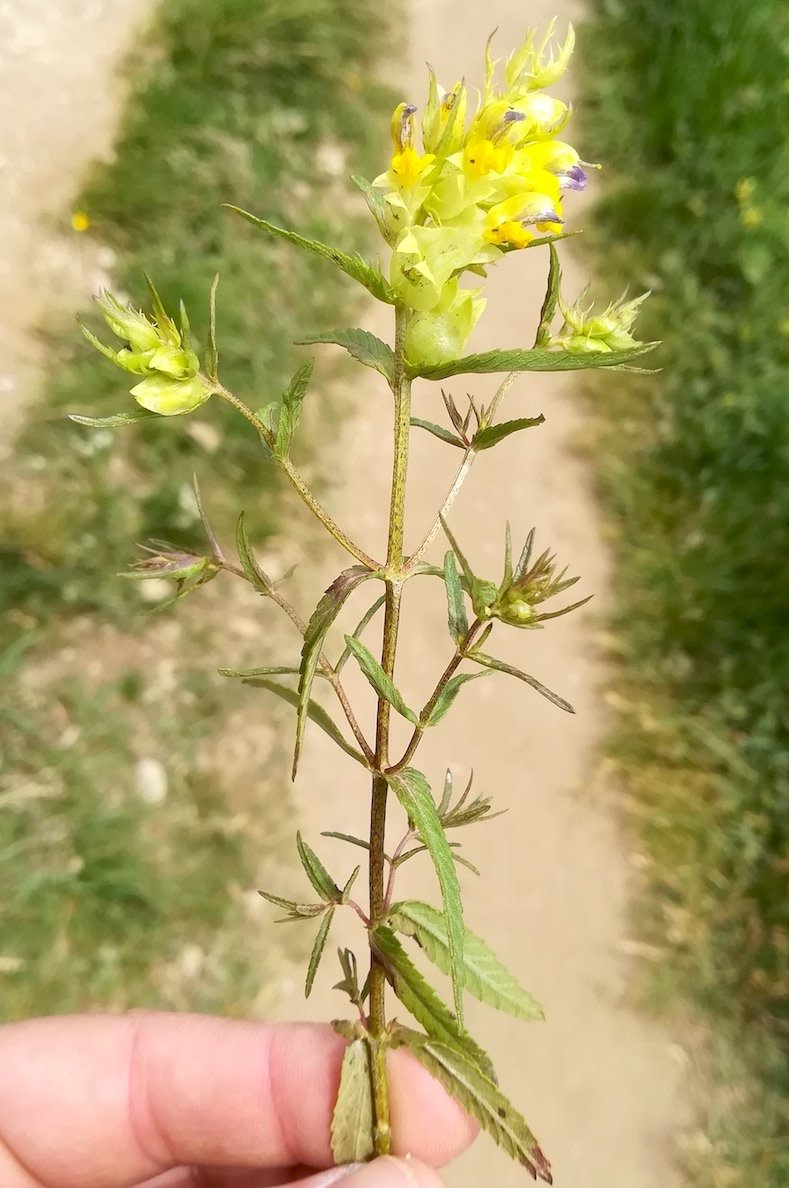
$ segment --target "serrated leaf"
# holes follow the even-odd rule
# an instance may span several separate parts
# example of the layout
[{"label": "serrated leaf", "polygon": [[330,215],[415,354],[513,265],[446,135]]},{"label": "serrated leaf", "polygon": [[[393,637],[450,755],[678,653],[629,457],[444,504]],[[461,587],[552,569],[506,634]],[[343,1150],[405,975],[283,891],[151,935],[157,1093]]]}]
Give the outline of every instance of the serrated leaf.
[{"label": "serrated leaf", "polygon": [[336,248],[279,227],[244,210],[231,204],[222,204],[228,209],[239,215],[249,222],[270,234],[283,239],[311,253],[316,254],[331,261],[347,275],[361,284],[379,300],[389,304],[394,304],[395,296],[388,283],[379,270],[371,265],[357,254],[352,256]]},{"label": "serrated leaf", "polygon": [[401,772],[386,776],[387,782],[417,829],[421,840],[427,848],[434,866],[439,883],[447,929],[448,943],[451,961],[450,968],[456,1012],[461,1024],[463,1019],[462,995],[464,974],[463,955],[464,924],[461,893],[453,855],[440,820],[427,780],[422,773],[412,768],[405,768]]},{"label": "serrated leaf", "polygon": [[251,549],[246,531],[245,520],[245,514],[242,510],[238,518],[236,534],[236,541],[238,556],[245,574],[249,581],[258,592],[266,596],[270,594],[272,586],[271,582],[259,566]]},{"label": "serrated leaf", "polygon": [[[324,708],[311,699],[307,704],[307,718],[312,721],[324,731],[345,753],[349,755],[362,765],[369,767],[363,755],[345,739],[336,724]],[[270,680],[256,678],[248,683],[271,692],[297,709],[301,700],[295,690]]]},{"label": "serrated leaf", "polygon": [[632,360],[654,349],[659,343],[645,343],[622,351],[605,353],[601,352],[577,354],[563,349],[551,349],[545,348],[496,350],[467,356],[441,364],[430,365],[423,364],[409,368],[409,374],[432,380],[441,380],[457,374],[535,371],[547,372],[607,368],[625,369]]},{"label": "serrated leaf", "polygon": [[539,1177],[549,1184],[553,1183],[550,1167],[535,1138],[522,1116],[489,1078],[472,1061],[456,1048],[438,1042],[406,1028],[398,1028],[393,1039],[393,1047],[405,1046],[444,1087],[481,1125],[510,1156],[526,1168],[535,1179]]},{"label": "serrated leaf", "polygon": [[68,415],[68,419],[75,423],[89,427],[100,428],[115,428],[138,422],[157,418],[160,414],[146,410],[140,409],[124,413],[120,413],[103,417],[94,417],[73,413]]},{"label": "serrated leaf", "polygon": [[325,904],[322,902],[318,904],[304,904],[292,901],[259,889],[258,894],[268,902],[288,912],[288,916],[277,922],[284,922],[288,920],[307,919],[316,917],[325,911]]},{"label": "serrated leaf", "polygon": [[313,987],[317,970],[324,952],[329,932],[333,919],[335,907],[331,906],[325,912],[324,918],[321,922],[310,956],[305,982],[305,998],[309,998]]},{"label": "serrated leaf", "polygon": [[326,902],[333,903],[339,902],[342,893],[318,857],[312,849],[303,839],[299,831],[296,835],[297,850],[300,860],[310,882],[315,890]]},{"label": "serrated leaf", "polygon": [[[386,594],[383,594],[375,601],[362,618],[352,633],[353,638],[359,638],[377,612],[386,603]],[[335,671],[338,675],[351,654],[351,649],[346,645],[335,666]]]},{"label": "serrated leaf", "polygon": [[292,771],[292,779],[296,776],[307,718],[309,714],[310,695],[319,662],[323,640],[344,603],[357,586],[372,576],[369,570],[362,566],[352,566],[341,573],[329,586],[320,600],[307,625],[302,648],[298,694],[296,733]]},{"label": "serrated leaf", "polygon": [[400,942],[389,927],[380,926],[372,932],[373,944],[379,956],[383,961],[396,996],[432,1038],[456,1048],[470,1056],[477,1065],[485,1068],[492,1079],[495,1075],[489,1056],[468,1034],[411,961]]},{"label": "serrated leaf", "polygon": [[436,702],[423,724],[426,727],[432,727],[442,720],[453,704],[461,688],[467,682],[489,674],[483,673],[462,673],[451,677],[442,690]]},{"label": "serrated leaf", "polygon": [[420,427],[446,443],[462,449],[466,448],[465,444],[462,440],[447,429],[438,424],[416,417],[412,417],[410,421],[412,427]]},{"label": "serrated leaf", "polygon": [[336,1164],[363,1162],[371,1158],[375,1152],[375,1124],[370,1045],[363,1038],[352,1039],[343,1056],[338,1094],[333,1114],[331,1128],[331,1149]]},{"label": "serrated leaf", "polygon": [[340,901],[343,905],[348,903],[350,898],[350,893],[357,878],[361,870],[361,866],[357,866],[352,872],[341,891]]},{"label": "serrated leaf", "polygon": [[540,314],[540,318],[534,346],[539,347],[546,345],[550,338],[551,326],[555,313],[558,301],[561,279],[561,268],[559,258],[554,243],[549,243],[550,261],[546,292]]},{"label": "serrated leaf", "polygon": [[361,641],[351,636],[345,636],[346,643],[368,681],[378,695],[391,704],[394,709],[414,725],[418,724],[417,715],[407,705],[392,681],[386,674],[377,660]]},{"label": "serrated leaf", "polygon": [[[543,1009],[503,965],[485,942],[470,930],[465,929],[463,957],[466,989],[482,1002],[527,1021],[544,1020]],[[442,913],[433,907],[420,901],[403,901],[393,905],[387,915],[387,923],[397,931],[414,938],[431,961],[446,975],[450,972],[449,949],[445,922]]]},{"label": "serrated leaf", "polygon": [[349,328],[308,335],[295,340],[298,345],[331,344],[343,347],[354,358],[363,364],[378,371],[391,384],[394,379],[394,355],[390,346],[369,332],[358,328]]},{"label": "serrated leaf", "polygon": [[450,634],[458,645],[463,641],[467,634],[469,628],[462,586],[458,572],[454,552],[449,549],[445,555],[443,572],[448,606],[448,623]]},{"label": "serrated leaf", "polygon": [[491,448],[507,437],[522,430],[544,424],[545,416],[541,414],[533,418],[520,418],[488,426],[478,430],[472,439],[472,446],[478,451]]},{"label": "serrated leaf", "polygon": [[313,372],[314,360],[310,359],[295,373],[282,397],[277,423],[274,452],[278,458],[284,458],[288,456],[301,413],[301,406]]},{"label": "serrated leaf", "polygon": [[568,713],[575,713],[573,706],[559,695],[548,688],[532,676],[502,661],[475,650],[468,654],[468,658],[490,669],[510,675],[524,682],[534,689],[553,704]]}]

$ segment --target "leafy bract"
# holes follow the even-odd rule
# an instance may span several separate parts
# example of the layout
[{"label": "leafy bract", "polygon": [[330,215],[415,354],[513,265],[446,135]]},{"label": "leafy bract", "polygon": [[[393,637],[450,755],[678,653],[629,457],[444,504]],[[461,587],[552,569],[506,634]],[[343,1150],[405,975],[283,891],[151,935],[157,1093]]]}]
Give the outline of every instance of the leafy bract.
[{"label": "leafy bract", "polygon": [[336,907],[332,906],[326,910],[315,939],[309,960],[305,983],[305,998],[309,997],[313,987],[316,974],[323,954]]},{"label": "leafy bract", "polygon": [[534,346],[539,347],[545,346],[550,338],[551,327],[558,301],[562,273],[558,254],[554,244],[550,242],[549,246],[550,258],[549,271],[546,292],[540,314],[540,318]]},{"label": "leafy bract", "polygon": [[351,1041],[344,1053],[338,1093],[331,1124],[331,1148],[336,1164],[363,1162],[374,1155],[374,1136],[375,1130],[370,1047],[365,1039],[358,1038]]},{"label": "leafy bract", "polygon": [[394,303],[394,295],[388,283],[379,270],[371,265],[357,254],[349,255],[339,249],[331,247],[317,240],[310,239],[291,231],[281,228],[242,209],[231,204],[224,204],[226,208],[239,215],[254,225],[272,235],[283,239],[311,253],[316,254],[331,261],[347,275],[361,284],[379,300],[390,304]]},{"label": "leafy bract", "polygon": [[409,1029],[399,1027],[393,1037],[393,1046],[405,1046],[444,1087],[481,1125],[512,1158],[523,1165],[534,1178],[538,1176],[549,1184],[553,1183],[549,1164],[524,1119],[486,1074],[468,1057],[454,1046],[447,1045]]},{"label": "leafy bract", "polygon": [[477,651],[469,652],[469,658],[482,665],[495,671],[499,671],[521,680],[534,689],[553,704],[568,713],[575,713],[573,706],[559,695],[548,688],[532,676],[498,659]]},{"label": "leafy bract", "polygon": [[491,448],[512,434],[528,428],[535,427],[545,422],[545,417],[541,414],[536,417],[530,418],[520,418],[479,428],[472,439],[472,446],[478,451]]},{"label": "leafy bract", "polygon": [[299,858],[310,882],[318,894],[328,903],[336,903],[341,901],[342,893],[314,851],[303,839],[300,832],[297,832],[296,839]]},{"label": "leafy bract", "polygon": [[392,384],[394,377],[394,355],[390,346],[369,332],[358,328],[350,328],[327,331],[302,337],[296,340],[298,345],[331,344],[343,347],[354,358],[366,366],[376,370]]},{"label": "leafy bract", "polygon": [[399,691],[376,659],[361,641],[353,636],[345,636],[346,645],[350,650],[368,681],[378,695],[391,704],[394,709],[414,725],[418,723],[417,715],[408,707]]},{"label": "leafy bract", "polygon": [[360,584],[371,576],[370,571],[363,566],[352,566],[341,573],[326,590],[307,624],[302,648],[298,692],[297,717],[292,776],[296,775],[307,717],[309,716],[310,695],[319,662],[323,640],[345,601]]},{"label": "leafy bract", "polygon": [[283,395],[278,417],[274,447],[274,453],[280,459],[288,456],[295,432],[300,418],[301,406],[313,372],[314,362],[311,358],[295,373]]},{"label": "leafy bract", "polygon": [[452,550],[448,550],[444,559],[443,575],[447,595],[448,611],[448,622],[450,634],[458,646],[468,633],[468,620],[465,607],[463,590],[456,564],[455,555]]},{"label": "leafy bract", "polygon": [[400,772],[386,776],[387,782],[408,815],[430,855],[439,882],[446,924],[454,1000],[458,1019],[463,1020],[462,994],[464,977],[463,952],[464,929],[461,893],[454,858],[443,828],[427,781],[422,773],[412,768],[405,768]]},{"label": "leafy bract", "polygon": [[410,374],[432,380],[441,380],[457,374],[535,371],[547,372],[604,368],[627,369],[631,361],[656,347],[658,343],[644,343],[628,349],[614,352],[574,353],[564,349],[548,349],[543,346],[530,349],[513,349],[495,350],[463,357],[440,364],[425,364],[415,365],[410,368]]},{"label": "leafy bract", "polygon": [[[491,1006],[528,1021],[542,1020],[544,1016],[542,1008],[500,961],[484,941],[466,928],[464,938],[463,956],[465,979],[465,986],[472,995]],[[403,901],[393,905],[387,915],[387,923],[396,931],[414,938],[431,961],[446,975],[450,972],[449,946],[445,921],[442,913],[433,907],[420,901]]]},{"label": "leafy bract", "polygon": [[252,551],[247,535],[245,523],[245,514],[242,510],[238,517],[236,535],[237,552],[246,577],[257,591],[265,596],[270,596],[272,585],[270,580],[260,567]]}]

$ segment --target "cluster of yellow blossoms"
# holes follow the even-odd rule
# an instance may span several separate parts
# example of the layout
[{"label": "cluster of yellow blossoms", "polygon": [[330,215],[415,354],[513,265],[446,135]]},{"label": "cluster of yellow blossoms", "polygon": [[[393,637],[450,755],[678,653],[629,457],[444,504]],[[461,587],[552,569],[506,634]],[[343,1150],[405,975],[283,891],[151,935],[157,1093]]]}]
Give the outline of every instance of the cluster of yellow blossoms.
[{"label": "cluster of yellow blossoms", "polygon": [[586,173],[577,151],[558,137],[570,118],[569,105],[543,92],[565,72],[575,42],[572,27],[560,48],[552,50],[553,22],[540,42],[533,29],[504,65],[504,88],[495,84],[496,65],[488,46],[484,87],[477,111],[467,127],[468,92],[461,81],[445,93],[430,68],[430,89],[422,120],[422,151],[417,147],[416,108],[401,102],[392,119],[394,150],[389,170],[375,179],[372,186],[383,189],[383,231],[393,250],[390,281],[400,301],[415,312],[409,321],[406,353],[414,360],[439,363],[460,353],[485,303],[479,291],[458,286],[465,270],[485,276],[484,268],[507,252],[561,232],[563,192],[584,189]]}]

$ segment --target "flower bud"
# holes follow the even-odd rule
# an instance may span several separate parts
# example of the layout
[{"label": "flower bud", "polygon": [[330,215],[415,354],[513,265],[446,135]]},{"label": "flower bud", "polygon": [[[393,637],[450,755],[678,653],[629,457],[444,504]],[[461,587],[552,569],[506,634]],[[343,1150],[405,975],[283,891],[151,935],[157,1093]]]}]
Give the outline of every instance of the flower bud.
[{"label": "flower bud", "polygon": [[549,45],[554,33],[556,22],[556,18],[550,22],[540,45],[536,46],[536,29],[529,30],[521,47],[512,54],[507,61],[505,69],[505,78],[510,87],[515,91],[532,91],[551,86],[565,73],[574,48],[575,36],[573,26],[569,25],[565,41],[555,56]]},{"label": "flower bud", "polygon": [[559,305],[564,318],[564,324],[559,334],[551,338],[549,345],[559,346],[573,353],[607,353],[629,349],[640,344],[630,332],[642,303],[649,296],[649,292],[627,302],[624,296],[607,307],[602,314],[593,315],[591,306],[584,307],[586,296],[585,290],[572,306],[567,306],[560,300]]},{"label": "flower bud", "polygon": [[434,310],[413,313],[408,323],[405,340],[405,352],[410,363],[432,365],[442,364],[461,355],[473,328],[485,307],[485,299],[479,296],[478,290],[459,289],[457,279],[446,284],[442,300]]}]

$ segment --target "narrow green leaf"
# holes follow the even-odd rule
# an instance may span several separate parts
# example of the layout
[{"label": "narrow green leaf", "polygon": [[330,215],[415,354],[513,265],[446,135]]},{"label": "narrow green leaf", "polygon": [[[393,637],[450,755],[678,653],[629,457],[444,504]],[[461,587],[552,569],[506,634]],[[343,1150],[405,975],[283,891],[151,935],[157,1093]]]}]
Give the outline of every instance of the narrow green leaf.
[{"label": "narrow green leaf", "polygon": [[349,328],[329,331],[302,337],[296,340],[298,345],[331,344],[340,346],[347,350],[351,356],[366,366],[376,370],[391,384],[394,378],[394,355],[390,346],[369,332],[358,328]]},{"label": "narrow green leaf", "polygon": [[216,273],[212,282],[209,299],[209,335],[206,365],[208,378],[214,381],[218,381],[219,355],[217,340],[216,298],[221,274]]},{"label": "narrow green leaf", "polygon": [[429,786],[423,774],[412,768],[405,768],[401,772],[386,777],[387,781],[419,833],[420,839],[427,847],[437,875],[442,898],[451,961],[450,972],[452,977],[454,1000],[458,1018],[462,1023],[463,1015],[462,995],[464,974],[463,955],[464,930],[461,893],[453,855],[437,812]]},{"label": "narrow green leaf", "polygon": [[146,410],[139,409],[129,412],[116,414],[104,417],[94,417],[77,414],[68,414],[68,419],[78,424],[94,428],[115,428],[138,422],[157,418],[159,414]]},{"label": "narrow green leaf", "polygon": [[432,1038],[456,1048],[465,1053],[478,1065],[485,1068],[491,1078],[495,1076],[492,1064],[486,1052],[468,1035],[452,1013],[414,965],[391,929],[380,925],[372,934],[373,943],[378,954],[383,961],[396,996]]},{"label": "narrow green leaf", "polygon": [[572,353],[564,349],[535,348],[530,350],[518,349],[495,350],[467,356],[441,364],[413,366],[409,374],[432,380],[441,380],[457,374],[474,373],[478,374],[517,371],[535,371],[548,372],[605,368],[626,369],[631,361],[660,345],[654,342],[641,344],[621,351],[605,353]]},{"label": "narrow green leaf", "polygon": [[259,889],[258,894],[267,901],[288,912],[288,916],[277,922],[284,922],[292,920],[314,918],[325,911],[325,904],[322,902],[318,904],[304,904],[295,902]]},{"label": "narrow green leaf", "polygon": [[535,528],[532,528],[527,537],[524,546],[513,574],[513,580],[518,583],[525,573],[532,554],[533,545],[535,534]]},{"label": "narrow green leaf", "polygon": [[283,395],[277,423],[274,452],[279,459],[288,456],[301,413],[301,406],[311,378],[314,366],[314,360],[310,359],[295,373]]},{"label": "narrow green leaf", "polygon": [[393,1039],[393,1046],[405,1046],[444,1087],[481,1125],[510,1156],[525,1167],[535,1179],[539,1177],[549,1184],[553,1183],[549,1164],[524,1119],[488,1076],[457,1048],[439,1042],[406,1028],[398,1028]]},{"label": "narrow green leaf", "polygon": [[358,255],[351,256],[340,250],[279,227],[244,210],[231,204],[222,204],[227,208],[254,225],[270,234],[283,239],[307,251],[320,256],[331,261],[347,275],[361,284],[379,300],[393,305],[396,297],[381,272]]},{"label": "narrow green leaf", "polygon": [[[544,1020],[543,1009],[503,965],[485,942],[470,930],[465,929],[463,956],[466,988],[475,997],[493,1007],[528,1021]],[[419,901],[403,901],[393,905],[387,915],[387,923],[396,931],[414,938],[431,961],[445,974],[450,973],[449,944],[443,914],[431,906]]]},{"label": "narrow green leaf", "polygon": [[250,582],[257,591],[266,596],[270,595],[272,584],[258,564],[251,549],[245,527],[245,514],[243,510],[238,517],[236,535],[236,541],[238,556],[245,574]]},{"label": "narrow green leaf", "polygon": [[468,658],[492,670],[499,671],[523,681],[559,708],[569,713],[575,713],[573,706],[560,696],[548,688],[535,678],[504,662],[475,650],[469,654]]},{"label": "narrow green leaf", "polygon": [[333,903],[339,902],[342,893],[318,857],[312,849],[303,839],[298,831],[296,837],[297,848],[300,860],[310,882],[315,890],[326,902]]},{"label": "narrow green leaf", "polygon": [[329,931],[333,920],[335,909],[333,905],[327,909],[318,931],[310,956],[305,983],[305,998],[309,998],[313,987],[316,974],[325,949]]},{"label": "narrow green leaf", "polygon": [[336,1165],[363,1162],[371,1158],[375,1152],[375,1125],[370,1046],[364,1039],[358,1038],[351,1041],[344,1053],[338,1094],[331,1125],[331,1148]]},{"label": "narrow green leaf", "polygon": [[[386,594],[383,594],[375,601],[362,618],[355,629],[352,633],[353,638],[359,639],[372,619],[378,611],[386,603]],[[347,661],[351,654],[351,649],[346,645],[335,666],[335,672],[339,674]]]},{"label": "narrow green leaf", "polygon": [[[365,767],[369,766],[363,755],[346,740],[333,720],[324,708],[311,699],[307,704],[306,716],[324,731],[343,751]],[[256,678],[250,682],[246,682],[271,692],[297,709],[301,702],[298,693],[293,689],[270,680]]]},{"label": "narrow green leaf", "polygon": [[346,833],[335,831],[322,831],[321,836],[337,839],[367,850],[370,848],[370,843],[366,840]]},{"label": "narrow green leaf", "polygon": [[386,239],[385,215],[386,207],[386,191],[378,187],[373,186],[368,180],[356,175],[351,175],[351,181],[362,193],[369,209],[375,218],[382,233]]},{"label": "narrow green leaf", "polygon": [[521,430],[544,424],[545,418],[541,413],[539,416],[531,418],[520,418],[492,425],[479,429],[475,434],[472,440],[472,446],[478,451],[491,448],[507,437]]},{"label": "narrow green leaf", "polygon": [[417,715],[407,705],[392,681],[386,674],[380,664],[362,642],[352,636],[345,636],[346,643],[367,679],[377,694],[391,704],[394,709],[413,724],[418,725]]},{"label": "narrow green leaf", "polygon": [[445,534],[461,566],[465,579],[470,589],[474,579],[474,575],[468,562],[461,550],[456,539],[443,515],[440,515],[440,521]]},{"label": "narrow green leaf", "polygon": [[412,427],[420,427],[446,443],[462,449],[466,448],[465,443],[458,437],[449,430],[436,423],[421,419],[421,418],[412,417],[410,422]]},{"label": "narrow green leaf", "polygon": [[142,272],[151,296],[154,316],[158,326],[162,328],[173,324],[164,307],[159,294],[150,275],[146,272]]},{"label": "narrow green leaf", "polygon": [[432,727],[442,720],[453,704],[461,688],[466,682],[477,679],[488,674],[484,673],[461,673],[450,678],[423,724],[427,727]]},{"label": "narrow green leaf", "polygon": [[247,670],[235,670],[223,668],[218,670],[219,675],[231,678],[239,679],[253,687],[259,682],[255,678],[265,678],[277,675],[295,675],[299,673],[300,669],[290,666],[265,666],[259,668]]},{"label": "narrow green leaf", "polygon": [[342,905],[349,903],[350,893],[357,878],[361,870],[361,866],[356,866],[343,887],[340,896],[340,902]]},{"label": "narrow green leaf", "polygon": [[559,258],[554,243],[549,243],[550,261],[546,292],[540,315],[540,319],[535,341],[535,347],[545,346],[550,339],[551,327],[558,301],[562,273]]},{"label": "narrow green leaf", "polygon": [[356,587],[373,575],[363,566],[352,566],[341,573],[328,587],[312,615],[306,629],[302,648],[298,694],[296,733],[292,771],[292,779],[296,776],[307,718],[309,714],[310,694],[320,659],[321,648],[326,635],[344,603]]},{"label": "narrow green leaf", "polygon": [[456,643],[460,644],[467,634],[469,628],[462,587],[456,564],[455,555],[452,550],[448,550],[444,559],[444,582],[447,594],[448,612],[448,623],[450,634]]}]

